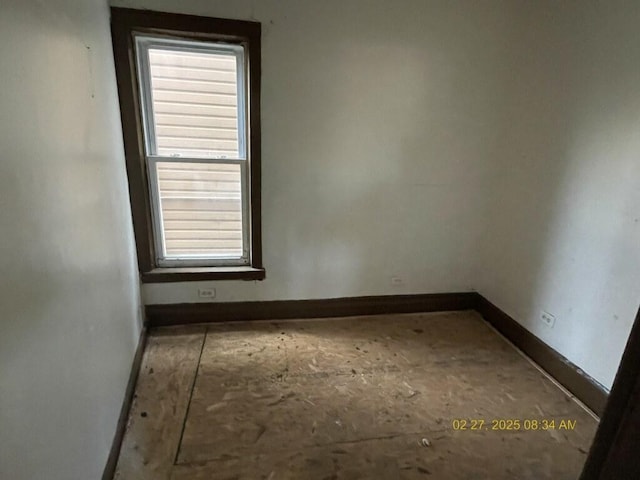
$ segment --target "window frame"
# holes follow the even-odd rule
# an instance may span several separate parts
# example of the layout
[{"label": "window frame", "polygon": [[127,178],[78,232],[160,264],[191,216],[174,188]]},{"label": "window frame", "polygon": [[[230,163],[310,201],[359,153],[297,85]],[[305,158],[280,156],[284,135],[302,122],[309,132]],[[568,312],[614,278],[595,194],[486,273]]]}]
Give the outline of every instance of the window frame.
[{"label": "window frame", "polygon": [[[145,164],[149,181],[149,192],[151,199],[151,216],[153,231],[156,264],[160,267],[198,267],[245,266],[250,265],[251,257],[250,239],[251,233],[249,206],[248,183],[251,167],[248,156],[246,138],[248,113],[246,107],[248,92],[246,87],[248,69],[245,52],[246,44],[213,42],[209,45],[205,42],[174,36],[165,36],[134,33],[138,87],[138,93],[141,103],[145,152]],[[233,57],[236,63],[238,149],[238,157],[190,156],[173,156],[159,153],[155,128],[155,114],[152,93],[152,81],[149,52],[154,49],[170,50],[178,52],[217,52]],[[163,222],[157,163],[221,164],[238,165],[242,184],[241,193],[242,231],[242,256],[234,258],[222,258],[203,255],[196,258],[185,256],[167,256],[165,251],[166,242]]]},{"label": "window frame", "polygon": [[[143,283],[229,279],[260,280],[266,278],[262,263],[261,224],[261,168],[260,161],[261,147],[260,122],[261,24],[255,22],[111,7],[111,29],[122,125],[126,165],[139,269]],[[150,174],[147,168],[147,141],[145,137],[143,115],[143,101],[140,97],[137,70],[137,60],[135,50],[136,36],[153,36],[183,40],[222,42],[244,46],[244,62],[247,94],[245,112],[248,118],[245,147],[247,175],[247,188],[243,189],[246,200],[249,230],[249,263],[245,265],[189,266],[185,265],[167,266],[158,264],[156,251],[158,247],[154,234],[153,213],[154,207],[150,194]]]}]

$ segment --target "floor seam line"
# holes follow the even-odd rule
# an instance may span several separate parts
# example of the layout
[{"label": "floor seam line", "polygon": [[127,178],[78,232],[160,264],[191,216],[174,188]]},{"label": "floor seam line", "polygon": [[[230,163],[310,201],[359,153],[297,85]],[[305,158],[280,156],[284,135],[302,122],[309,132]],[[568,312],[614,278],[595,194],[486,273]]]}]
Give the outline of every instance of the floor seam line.
[{"label": "floor seam line", "polygon": [[587,406],[577,397],[571,392],[527,354],[516,345],[490,323],[485,319],[483,319],[486,325],[492,330],[504,341],[511,347],[523,358],[538,371],[558,389],[563,392],[566,396],[594,419],[599,422],[601,418]]},{"label": "floor seam line", "polygon": [[[430,435],[442,433],[448,431],[445,429],[439,429],[435,430],[414,432],[407,432],[371,437],[366,437],[361,439],[338,441],[326,443],[307,445],[299,447],[299,451],[306,451],[321,448],[328,448],[380,440],[389,440],[414,436],[423,436],[427,433]],[[204,459],[202,460],[192,460],[180,463],[177,463],[173,466],[183,467],[187,467],[195,465],[209,464],[224,461],[226,459]],[[267,453],[258,453],[264,455],[290,451],[290,449],[280,449],[278,450],[273,450]],[[240,452],[236,458],[240,459],[245,452]]]},{"label": "floor seam line", "polygon": [[193,394],[199,371],[202,357],[209,329],[209,327],[205,325],[205,329],[198,359],[197,365],[191,386],[185,414],[183,421],[179,439],[175,457],[173,462],[173,466],[178,465],[178,460],[180,453],[185,429],[192,401]]}]

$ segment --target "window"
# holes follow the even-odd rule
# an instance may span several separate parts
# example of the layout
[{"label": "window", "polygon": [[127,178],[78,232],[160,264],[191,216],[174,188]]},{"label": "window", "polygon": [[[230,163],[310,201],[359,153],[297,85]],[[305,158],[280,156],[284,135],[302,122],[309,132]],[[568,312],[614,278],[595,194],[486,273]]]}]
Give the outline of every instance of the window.
[{"label": "window", "polygon": [[257,23],[126,9],[112,8],[112,31],[129,185],[139,262],[143,282],[228,278],[257,279],[265,278],[261,260],[260,223],[260,126],[259,121],[260,27]]}]

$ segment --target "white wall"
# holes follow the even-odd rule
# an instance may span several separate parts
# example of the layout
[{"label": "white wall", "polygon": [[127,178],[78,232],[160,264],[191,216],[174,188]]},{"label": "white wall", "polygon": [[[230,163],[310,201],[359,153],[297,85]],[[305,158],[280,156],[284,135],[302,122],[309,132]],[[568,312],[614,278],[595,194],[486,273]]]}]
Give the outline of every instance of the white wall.
[{"label": "white wall", "polygon": [[13,480],[100,479],[112,441],[140,329],[138,285],[109,30],[107,5],[102,0],[0,0],[0,212],[0,478]]},{"label": "white wall", "polygon": [[[576,2],[430,1],[194,0],[115,0],[115,5],[261,21],[263,25],[263,213],[264,255],[268,278],[263,282],[214,282],[145,285],[145,304],[198,302],[197,289],[204,285],[217,288],[217,301],[286,299],[478,290],[606,386],[610,386],[640,298],[638,244],[640,228],[638,176],[640,146],[638,132],[640,62],[638,5],[619,0],[590,6]],[[544,328],[537,318],[542,308],[557,316],[555,329]],[[388,280],[391,275],[402,275],[406,284],[393,288]]]},{"label": "white wall", "polygon": [[[263,282],[214,282],[219,301],[300,298],[470,290],[474,287],[603,384],[610,387],[640,296],[640,186],[640,116],[639,7],[629,2],[594,6],[547,3],[381,1],[190,1],[178,7],[186,13],[259,20],[263,23],[263,184],[264,256],[269,278]],[[0,1],[0,143],[3,157],[0,166],[0,327],[0,478],[18,479],[98,478],[106,461],[140,327],[137,279],[106,7],[101,0]],[[197,302],[197,283],[147,285],[146,303]],[[118,5],[177,11],[174,0],[118,0]],[[557,316],[555,329],[547,329],[536,319],[542,308]],[[405,285],[391,287],[389,276],[402,275]]]},{"label": "white wall", "polygon": [[[114,5],[261,21],[263,26],[262,77],[263,249],[267,278],[264,282],[214,282],[144,285],[145,303],[198,302],[197,288],[205,285],[217,288],[217,301],[324,298],[364,295],[464,291],[472,289],[476,246],[482,222],[475,212],[485,200],[485,164],[494,154],[496,135],[494,105],[501,98],[502,52],[509,46],[500,40],[508,23],[498,1],[488,3],[367,0],[331,1],[272,0],[232,1],[117,0]],[[391,286],[390,276],[402,276],[405,285]]]},{"label": "white wall", "polygon": [[[573,3],[565,2],[534,2],[522,6],[519,22],[513,25],[512,82],[505,93],[509,99],[503,111],[503,146],[494,168],[494,197],[485,235],[482,272],[476,285],[480,292],[608,388],[611,384],[640,301],[640,29],[640,5],[636,2]],[[556,316],[556,326],[551,330],[537,319],[543,309]]]}]

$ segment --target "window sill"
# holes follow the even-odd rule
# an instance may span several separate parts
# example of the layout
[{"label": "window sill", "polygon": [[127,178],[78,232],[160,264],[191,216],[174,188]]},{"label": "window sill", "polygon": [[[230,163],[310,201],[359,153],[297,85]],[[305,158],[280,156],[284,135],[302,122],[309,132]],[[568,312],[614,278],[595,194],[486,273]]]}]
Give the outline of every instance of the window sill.
[{"label": "window sill", "polygon": [[157,268],[141,274],[142,283],[154,283],[177,282],[217,280],[262,280],[266,277],[265,268],[243,267],[174,267],[170,268]]}]

